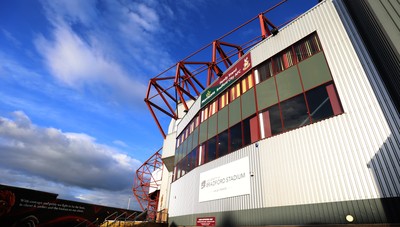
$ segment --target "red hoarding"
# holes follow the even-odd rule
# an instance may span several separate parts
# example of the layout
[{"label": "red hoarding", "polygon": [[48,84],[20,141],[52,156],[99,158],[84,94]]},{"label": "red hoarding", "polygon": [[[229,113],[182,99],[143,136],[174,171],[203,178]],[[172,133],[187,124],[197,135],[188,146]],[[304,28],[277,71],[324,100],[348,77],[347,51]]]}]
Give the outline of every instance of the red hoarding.
[{"label": "red hoarding", "polygon": [[215,217],[201,217],[196,219],[196,226],[215,226],[216,224]]}]

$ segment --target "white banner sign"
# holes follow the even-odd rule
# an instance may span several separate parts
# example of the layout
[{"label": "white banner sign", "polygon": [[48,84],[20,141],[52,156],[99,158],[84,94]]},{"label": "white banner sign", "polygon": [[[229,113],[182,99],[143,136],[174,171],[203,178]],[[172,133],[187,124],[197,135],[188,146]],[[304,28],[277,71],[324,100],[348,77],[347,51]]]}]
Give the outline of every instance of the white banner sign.
[{"label": "white banner sign", "polygon": [[250,194],[250,186],[249,163],[249,157],[246,157],[230,163],[213,169],[202,173],[200,173],[199,192],[199,202],[201,202],[225,198],[243,195]]}]

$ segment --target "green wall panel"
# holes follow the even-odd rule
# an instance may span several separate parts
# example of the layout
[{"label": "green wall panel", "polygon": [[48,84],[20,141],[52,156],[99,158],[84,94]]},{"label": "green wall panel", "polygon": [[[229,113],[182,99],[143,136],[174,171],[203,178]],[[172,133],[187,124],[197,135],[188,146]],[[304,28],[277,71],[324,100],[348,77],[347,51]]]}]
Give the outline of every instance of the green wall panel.
[{"label": "green wall panel", "polygon": [[261,110],[273,105],[277,103],[278,99],[276,91],[276,87],[274,78],[270,78],[270,79],[264,81],[257,85],[256,88],[258,107],[258,109]]},{"label": "green wall panel", "polygon": [[186,150],[184,156],[186,156],[192,149],[192,140],[193,134],[189,135],[187,139],[186,138],[187,144]]},{"label": "green wall panel", "polygon": [[208,120],[205,121],[201,123],[199,129],[200,127],[199,143],[200,144],[206,141],[207,139],[207,126]]},{"label": "green wall panel", "polygon": [[329,81],[332,80],[331,74],[330,72],[324,56],[322,52],[319,53],[299,63],[299,67],[304,87],[305,90],[308,90],[321,84]]},{"label": "green wall panel", "polygon": [[229,104],[229,127],[230,127],[241,121],[241,108],[240,97],[239,97]]},{"label": "green wall panel", "polygon": [[244,119],[248,117],[256,112],[256,106],[255,99],[254,88],[253,88],[249,90],[241,96],[242,110],[242,119]]},{"label": "green wall panel", "polygon": [[220,133],[227,129],[228,127],[228,106],[226,106],[226,107],[222,109],[217,113],[218,115],[218,133]]},{"label": "green wall panel", "polygon": [[192,150],[196,147],[198,146],[198,142],[199,140],[198,138],[199,134],[198,136],[199,130],[199,128],[195,128],[192,134],[193,135],[192,140],[192,147],[191,151]]},{"label": "green wall panel", "polygon": [[209,118],[208,121],[208,139],[212,138],[213,137],[217,134],[217,117],[219,117],[215,114]]},{"label": "green wall panel", "polygon": [[300,82],[300,78],[298,74],[297,67],[292,67],[276,75],[276,78],[278,90],[280,101],[282,101],[289,98],[301,93],[302,91],[302,87]]}]

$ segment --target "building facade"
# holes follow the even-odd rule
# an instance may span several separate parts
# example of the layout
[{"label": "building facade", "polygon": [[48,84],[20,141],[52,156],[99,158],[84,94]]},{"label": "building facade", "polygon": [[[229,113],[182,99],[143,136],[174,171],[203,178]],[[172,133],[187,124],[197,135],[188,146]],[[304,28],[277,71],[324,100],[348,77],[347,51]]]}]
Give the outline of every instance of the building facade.
[{"label": "building facade", "polygon": [[233,224],[239,226],[330,224],[400,223],[398,213],[400,206],[400,120],[393,89],[389,87],[383,71],[371,54],[352,14],[349,4],[341,0],[327,0],[320,3],[279,30],[278,34],[269,37],[253,47],[202,93],[181,120],[172,120],[163,150],[174,155],[173,168],[169,168],[168,184],[162,190],[165,197],[163,207],[168,207],[169,222],[181,226]]}]

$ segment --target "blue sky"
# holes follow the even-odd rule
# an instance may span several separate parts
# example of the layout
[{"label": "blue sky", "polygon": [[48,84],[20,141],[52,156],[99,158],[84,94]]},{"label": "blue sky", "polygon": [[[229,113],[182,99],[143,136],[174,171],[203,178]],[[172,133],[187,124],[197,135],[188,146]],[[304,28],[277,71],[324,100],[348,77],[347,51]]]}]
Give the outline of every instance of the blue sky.
[{"label": "blue sky", "polygon": [[[279,0],[221,0],[217,1],[205,0],[43,0],[2,0],[0,6],[0,183],[42,190],[59,194],[61,198],[125,208],[132,194],[131,189],[135,169],[162,146],[162,137],[143,101],[149,79],[210,42],[276,4]],[[290,0],[280,9],[266,15],[277,26],[316,5],[317,0]],[[132,198],[130,207],[138,209],[136,202]],[[164,119],[163,125],[170,123]]]}]

